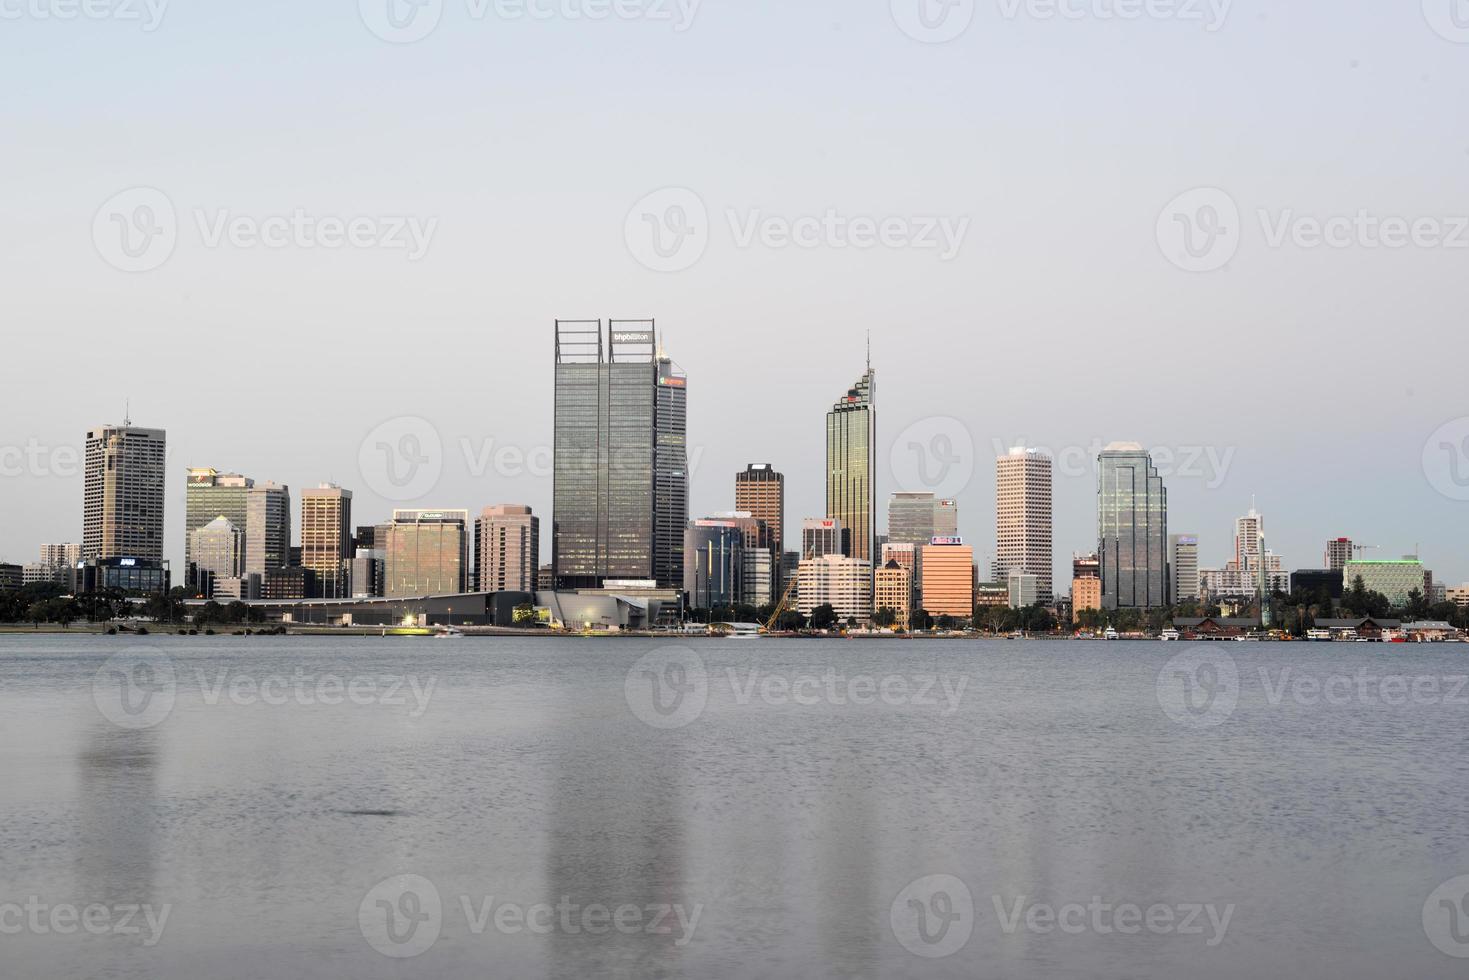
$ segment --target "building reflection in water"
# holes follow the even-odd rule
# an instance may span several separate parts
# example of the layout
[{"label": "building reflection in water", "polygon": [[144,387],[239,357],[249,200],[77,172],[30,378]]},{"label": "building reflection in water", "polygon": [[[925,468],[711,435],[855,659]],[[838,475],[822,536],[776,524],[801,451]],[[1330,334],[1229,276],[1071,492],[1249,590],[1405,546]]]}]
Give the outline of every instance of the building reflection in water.
[{"label": "building reflection in water", "polygon": [[135,730],[100,724],[87,733],[77,758],[78,802],[81,823],[77,855],[78,875],[89,901],[105,903],[139,903],[152,901],[157,857],[156,837],[159,752],[157,736],[150,730]]}]

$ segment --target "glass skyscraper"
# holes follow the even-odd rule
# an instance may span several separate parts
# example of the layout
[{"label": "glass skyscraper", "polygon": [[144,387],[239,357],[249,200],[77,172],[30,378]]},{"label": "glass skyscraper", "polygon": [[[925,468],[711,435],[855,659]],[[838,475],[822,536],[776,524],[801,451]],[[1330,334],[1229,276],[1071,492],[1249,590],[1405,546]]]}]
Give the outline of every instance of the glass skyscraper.
[{"label": "glass skyscraper", "polygon": [[827,476],[826,483],[826,517],[840,521],[849,535],[847,556],[870,563],[874,562],[876,526],[875,517],[875,373],[869,364],[866,373],[833,407],[826,417]]},{"label": "glass skyscraper", "polygon": [[220,517],[224,517],[243,533],[247,526],[249,493],[255,482],[238,474],[220,472],[212,468],[189,468],[186,489],[185,554],[186,566],[194,562],[192,534]]},{"label": "glass skyscraper", "polygon": [[1099,455],[1098,494],[1098,530],[1103,609],[1143,609],[1169,606],[1167,504],[1166,489],[1147,451],[1135,443],[1113,443]]},{"label": "glass skyscraper", "polygon": [[601,321],[556,321],[556,349],[552,560],[557,588],[598,588],[610,580],[653,580],[662,588],[683,588],[683,545],[688,513],[686,378],[658,346],[653,321],[610,321],[604,338]]}]

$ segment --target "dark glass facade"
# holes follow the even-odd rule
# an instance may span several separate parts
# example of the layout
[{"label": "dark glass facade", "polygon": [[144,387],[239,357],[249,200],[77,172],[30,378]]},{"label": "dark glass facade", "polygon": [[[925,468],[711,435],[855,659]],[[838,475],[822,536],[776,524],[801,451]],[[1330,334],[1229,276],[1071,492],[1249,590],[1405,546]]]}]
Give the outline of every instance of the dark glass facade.
[{"label": "dark glass facade", "polygon": [[1102,586],[1102,602],[1104,609],[1165,607],[1169,605],[1167,508],[1166,489],[1146,450],[1128,444],[1109,446],[1099,457],[1098,493],[1099,555]]},{"label": "dark glass facade", "polygon": [[687,469],[686,380],[658,350],[652,321],[611,321],[605,339],[600,321],[557,321],[552,559],[559,588],[598,588],[607,580],[655,580],[661,588],[683,587],[683,535],[687,520]]}]

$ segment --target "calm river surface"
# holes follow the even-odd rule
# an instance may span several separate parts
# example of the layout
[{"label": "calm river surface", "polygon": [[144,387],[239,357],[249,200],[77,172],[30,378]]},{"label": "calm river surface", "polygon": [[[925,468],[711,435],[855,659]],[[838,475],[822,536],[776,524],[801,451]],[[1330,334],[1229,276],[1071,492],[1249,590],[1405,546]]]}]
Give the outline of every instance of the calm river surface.
[{"label": "calm river surface", "polygon": [[1449,978],[1469,971],[1469,846],[1469,646],[724,640],[183,638],[0,637],[0,975],[30,978],[558,977]]}]

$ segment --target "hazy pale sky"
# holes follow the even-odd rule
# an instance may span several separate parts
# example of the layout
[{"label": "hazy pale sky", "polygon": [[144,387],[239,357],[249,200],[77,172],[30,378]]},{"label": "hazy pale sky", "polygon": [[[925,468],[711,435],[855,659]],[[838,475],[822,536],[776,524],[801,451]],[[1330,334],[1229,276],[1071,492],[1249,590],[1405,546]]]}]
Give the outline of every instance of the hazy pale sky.
[{"label": "hazy pale sky", "polygon": [[[693,516],[732,508],[735,471],[765,461],[788,474],[788,521],[821,513],[824,410],[861,374],[868,330],[878,375],[881,491],[934,488],[960,498],[961,528],[987,565],[993,554],[994,455],[1019,441],[1054,451],[1058,583],[1072,553],[1095,544],[1093,455],[1107,441],[1130,440],[1168,451],[1171,531],[1199,533],[1206,566],[1227,559],[1235,519],[1257,494],[1272,548],[1293,568],[1319,566],[1326,538],[1348,534],[1390,558],[1420,548],[1442,580],[1469,580],[1469,406],[1463,384],[1469,251],[1469,4],[1459,0],[1214,0],[824,0],[791,4],[727,0],[388,0],[230,3],[177,0],[0,0],[3,354],[0,358],[0,560],[31,561],[42,541],[80,540],[83,432],[132,408],[133,422],[169,430],[168,553],[181,573],[185,468],[209,465],[303,488],[331,478],[356,492],[355,522],[380,521],[396,505],[470,508],[524,501],[542,515],[549,554],[553,318],[654,317],[689,379]],[[426,461],[395,487],[378,444]]]}]

